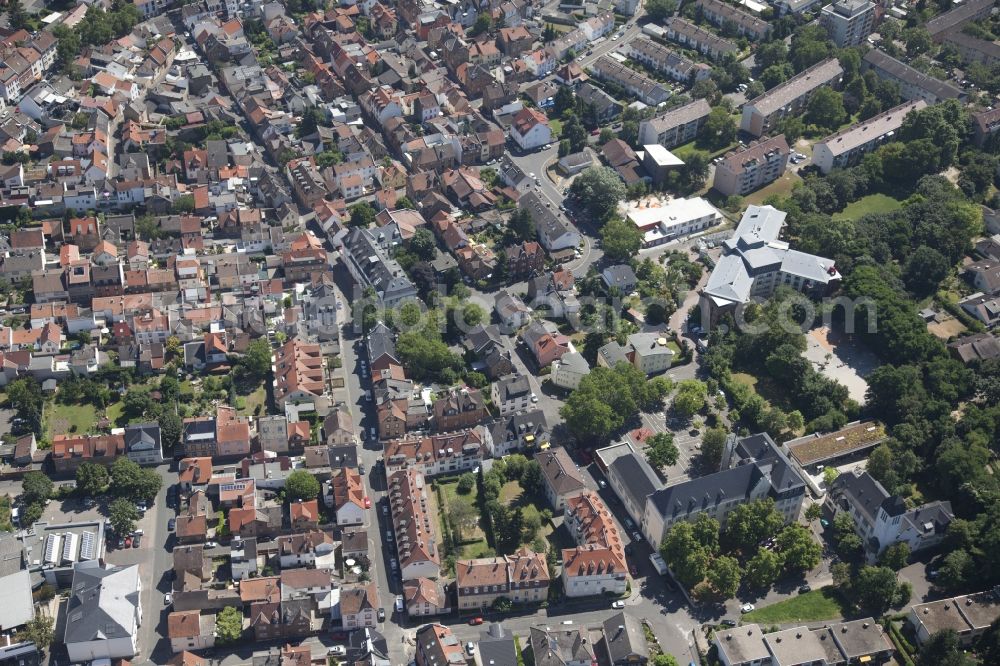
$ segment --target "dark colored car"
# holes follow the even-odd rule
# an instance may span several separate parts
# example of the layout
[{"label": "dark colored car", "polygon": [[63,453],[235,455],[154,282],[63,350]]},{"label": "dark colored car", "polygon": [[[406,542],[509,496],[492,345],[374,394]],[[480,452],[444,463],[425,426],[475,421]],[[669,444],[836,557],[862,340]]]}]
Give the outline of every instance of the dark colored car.
[{"label": "dark colored car", "polygon": [[132,544],[132,548],[138,548],[140,547],[141,539],[141,535],[135,535],[133,538]]},{"label": "dark colored car", "polygon": [[738,623],[734,620],[730,619],[725,619],[720,622],[721,626],[730,627],[736,627]]},{"label": "dark colored car", "polygon": [[811,591],[811,586],[807,584],[804,584],[798,588],[798,592],[799,594],[803,594],[807,593]]},{"label": "dark colored car", "polygon": [[176,519],[171,517],[168,521],[168,530],[172,532],[175,530],[176,524]]}]

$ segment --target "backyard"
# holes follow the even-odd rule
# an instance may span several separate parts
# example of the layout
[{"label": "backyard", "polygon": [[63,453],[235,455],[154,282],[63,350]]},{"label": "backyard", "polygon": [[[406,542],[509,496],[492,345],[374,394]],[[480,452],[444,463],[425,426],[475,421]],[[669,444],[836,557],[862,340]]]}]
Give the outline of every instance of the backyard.
[{"label": "backyard", "polygon": [[801,594],[743,615],[743,622],[754,622],[765,625],[778,625],[805,622],[812,622],[842,618],[848,611],[833,587],[826,587]]},{"label": "backyard", "polygon": [[14,530],[11,519],[12,503],[11,499],[9,495],[0,496],[0,532],[13,532]]},{"label": "backyard", "polygon": [[876,193],[864,197],[850,204],[843,210],[833,215],[833,220],[856,220],[867,214],[892,212],[902,207],[902,202],[894,198],[884,194]]},{"label": "backyard", "polygon": [[[438,494],[442,504],[438,513],[440,522],[439,534],[444,534],[446,520],[456,541],[456,557],[460,559],[483,557],[492,554],[479,520],[478,489],[475,484],[469,493],[463,494],[458,492],[458,477],[437,480]],[[455,529],[456,523],[461,523],[459,529]]]},{"label": "backyard", "polygon": [[790,195],[795,185],[803,181],[795,171],[788,170],[777,180],[765,187],[743,198],[744,205],[762,205],[764,200],[773,195],[777,195],[781,197],[786,197]]},{"label": "backyard", "polygon": [[51,442],[53,436],[63,434],[85,434],[95,427],[98,419],[97,408],[92,404],[67,404],[51,401],[46,403],[43,414],[43,440]]}]

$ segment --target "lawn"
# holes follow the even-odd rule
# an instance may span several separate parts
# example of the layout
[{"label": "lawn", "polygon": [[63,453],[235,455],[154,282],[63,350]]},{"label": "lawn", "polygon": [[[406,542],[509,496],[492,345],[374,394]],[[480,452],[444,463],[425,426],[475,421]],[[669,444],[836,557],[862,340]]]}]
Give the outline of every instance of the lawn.
[{"label": "lawn", "polygon": [[803,181],[795,172],[788,170],[780,178],[767,186],[743,198],[744,205],[761,205],[765,199],[772,195],[777,195],[781,197],[786,197],[790,195],[793,189],[796,184]]},{"label": "lawn", "polygon": [[97,424],[97,409],[91,404],[76,404],[68,405],[56,402],[51,402],[46,404],[44,412],[44,436],[47,441],[51,441],[52,436],[60,434],[85,434]]},{"label": "lawn", "polygon": [[549,124],[553,141],[557,141],[561,135],[562,129],[562,121],[555,119],[549,120]]},{"label": "lawn", "polygon": [[787,395],[783,391],[781,387],[775,385],[772,379],[768,377],[757,377],[748,373],[742,372],[732,373],[732,379],[740,383],[748,385],[758,394],[765,399],[769,406],[777,406],[787,411],[793,409],[792,405],[789,403]]},{"label": "lawn", "polygon": [[[478,516],[479,511],[478,504],[478,490],[475,485],[470,493],[464,495],[457,492],[457,479],[453,482],[438,481],[444,506],[440,507],[442,521],[449,511],[449,507],[459,502],[470,506]],[[474,527],[465,527],[462,532],[462,543],[471,547],[481,542],[483,548],[487,547],[483,530],[478,522]]]},{"label": "lawn", "polygon": [[706,147],[698,145],[697,140],[695,140],[677,147],[671,150],[674,155],[683,160],[687,156],[696,151],[708,153],[710,159],[723,155],[735,148],[738,144],[733,144],[714,151]]},{"label": "lawn", "polygon": [[248,395],[239,395],[237,398],[238,413],[245,416],[257,414],[257,408],[260,407],[260,413],[264,414],[264,407],[267,397],[267,393],[265,387],[261,385]]},{"label": "lawn", "polygon": [[536,535],[548,539],[553,530],[551,522],[547,522],[541,519],[538,503],[525,494],[518,481],[514,480],[506,482],[501,490],[500,501],[504,504],[516,508],[520,508],[525,521],[530,521],[537,516],[542,526]]},{"label": "lawn", "polygon": [[837,220],[845,219],[848,220],[855,220],[867,214],[891,212],[902,207],[902,203],[898,200],[885,194],[876,193],[864,197],[848,205],[844,210],[834,214],[832,219]]},{"label": "lawn", "polygon": [[108,406],[106,410],[106,417],[116,426],[122,427],[127,425],[127,421],[124,417],[124,405],[123,401],[117,401]]},{"label": "lawn", "polygon": [[842,618],[848,610],[842,603],[833,587],[826,587],[821,589],[801,594],[744,615],[743,621],[769,625],[805,622],[811,622]]}]

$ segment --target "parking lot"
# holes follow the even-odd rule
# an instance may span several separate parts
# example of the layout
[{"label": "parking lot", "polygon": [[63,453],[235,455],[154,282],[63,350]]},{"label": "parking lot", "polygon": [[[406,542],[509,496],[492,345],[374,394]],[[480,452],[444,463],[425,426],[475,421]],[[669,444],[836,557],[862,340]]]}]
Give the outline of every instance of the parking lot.
[{"label": "parking lot", "polygon": [[678,460],[676,464],[662,470],[666,478],[666,485],[671,486],[699,475],[697,466],[700,453],[701,436],[703,429],[696,432],[691,429],[691,425],[678,423],[671,427],[669,419],[665,412],[642,413],[643,426],[657,433],[669,432],[673,434],[675,444],[678,450]]}]

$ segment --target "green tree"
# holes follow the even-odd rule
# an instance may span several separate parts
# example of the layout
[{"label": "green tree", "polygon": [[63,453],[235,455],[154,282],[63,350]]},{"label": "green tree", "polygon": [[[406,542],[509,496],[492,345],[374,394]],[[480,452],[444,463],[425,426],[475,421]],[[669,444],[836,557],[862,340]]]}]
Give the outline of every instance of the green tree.
[{"label": "green tree", "polygon": [[272,350],[266,338],[262,337],[253,341],[247,346],[247,350],[237,363],[237,373],[248,382],[260,382],[267,377],[271,369],[271,358]]},{"label": "green tree", "polygon": [[783,564],[782,559],[778,554],[768,549],[759,549],[755,555],[748,561],[746,569],[746,580],[753,587],[757,589],[765,589],[770,587],[780,576]]},{"label": "green tree", "polygon": [[779,39],[759,45],[755,55],[755,62],[757,66],[763,69],[770,66],[787,62],[788,58],[788,49],[783,40]]},{"label": "green tree", "polygon": [[456,489],[459,494],[468,494],[475,488],[476,482],[475,475],[470,472],[468,472],[461,475],[458,482]]},{"label": "green tree", "polygon": [[[922,644],[919,652],[915,661],[916,666],[975,666],[980,662],[968,655],[960,642],[958,635],[954,630],[946,629],[937,632]],[[998,663],[986,660],[982,664],[989,664]]]},{"label": "green tree", "polygon": [[371,226],[374,222],[376,213],[373,207],[367,202],[361,202],[350,207],[350,215],[349,224],[354,227],[359,227],[363,228]]},{"label": "green tree", "polygon": [[126,498],[118,498],[112,502],[109,508],[109,519],[114,533],[120,537],[130,536],[135,529],[135,523],[139,520],[140,516],[139,512],[134,502]]},{"label": "green tree", "polygon": [[704,144],[714,150],[729,146],[735,141],[737,126],[730,112],[725,107],[719,106],[712,109],[706,119],[700,133],[700,138]]},{"label": "green tree", "polygon": [[933,40],[925,27],[913,27],[903,31],[902,38],[906,45],[907,53],[911,57],[928,52],[933,46]]},{"label": "green tree", "polygon": [[625,185],[614,170],[607,167],[598,167],[594,166],[587,169],[577,176],[571,186],[571,192],[576,199],[601,222],[608,220],[616,210],[619,203],[624,199],[626,192]]},{"label": "green tree", "polygon": [[647,448],[646,452],[647,458],[651,466],[655,469],[672,466],[677,463],[679,452],[677,447],[673,440],[672,434],[668,432],[657,433],[647,439]]},{"label": "green tree", "polygon": [[430,261],[435,257],[437,244],[433,234],[428,228],[419,228],[414,233],[409,242],[409,250],[421,260]]},{"label": "green tree", "polygon": [[987,630],[976,643],[976,651],[983,664],[1000,664],[1000,619],[993,622]]},{"label": "green tree", "polygon": [[285,487],[286,497],[292,502],[300,500],[306,501],[316,499],[320,492],[320,486],[319,482],[314,475],[304,470],[296,470],[291,473],[286,480]]},{"label": "green tree", "polygon": [[34,617],[30,620],[17,632],[15,640],[19,642],[24,641],[31,641],[43,652],[48,649],[54,638],[54,619],[42,613],[36,613]]},{"label": "green tree", "polygon": [[876,617],[883,615],[896,603],[898,596],[898,584],[896,572],[886,567],[864,566],[856,575],[851,585],[852,596],[858,606],[864,611]]},{"label": "green tree", "polygon": [[702,465],[708,469],[717,469],[721,462],[726,440],[728,435],[725,429],[721,428],[708,428],[703,435],[700,449],[702,460]]},{"label": "green tree", "polygon": [[180,195],[171,203],[171,212],[174,214],[189,214],[195,211],[195,201],[193,195]]},{"label": "green tree", "polygon": [[225,606],[218,614],[216,618],[216,636],[219,642],[224,645],[228,645],[236,642],[240,640],[242,636],[243,626],[243,615],[235,606]]},{"label": "green tree", "polygon": [[925,297],[935,292],[941,282],[949,273],[951,268],[946,257],[938,251],[925,245],[920,245],[907,259],[903,275],[904,282],[908,290],[918,297]]},{"label": "green tree", "polygon": [[[669,654],[663,653],[653,656],[652,662],[652,666],[679,666],[676,658]],[[654,0],[662,2],[663,0]],[[669,2],[673,0],[665,0]]]},{"label": "green tree", "polygon": [[817,503],[814,503],[809,505],[805,513],[806,520],[809,522],[813,522],[821,518],[822,514],[822,509],[821,505]]},{"label": "green tree", "polygon": [[601,229],[602,246],[605,256],[614,261],[625,261],[637,255],[642,245],[642,234],[636,226],[618,216],[613,216]]},{"label": "green tree", "polygon": [[22,494],[26,504],[37,503],[43,503],[50,498],[54,487],[52,481],[43,472],[37,471],[32,471],[25,474],[22,480]]},{"label": "green tree", "polygon": [[784,525],[784,517],[776,510],[773,499],[768,498],[739,505],[727,516],[724,540],[731,548],[737,549],[744,554],[749,554],[755,551],[761,543],[768,539],[776,537]]},{"label": "green tree", "polygon": [[474,527],[478,518],[478,513],[472,505],[463,501],[456,501],[448,505],[448,519],[454,534],[455,541],[459,543],[463,540],[463,536],[469,528]]},{"label": "green tree", "polygon": [[490,14],[486,11],[479,13],[473,26],[469,32],[469,36],[474,37],[487,31],[490,29],[492,23]]},{"label": "green tree", "polygon": [[76,475],[77,488],[86,495],[92,497],[103,493],[109,483],[110,479],[107,467],[89,462],[83,462],[77,470]]},{"label": "green tree", "polygon": [[182,421],[176,411],[176,404],[162,410],[158,421],[161,429],[161,441],[164,447],[168,452],[179,444],[183,426]]},{"label": "green tree", "polygon": [[673,400],[673,407],[676,412],[686,418],[689,418],[702,409],[706,403],[706,387],[704,383],[698,380],[693,379],[689,380],[685,380],[679,383],[677,392]]},{"label": "green tree", "polygon": [[575,153],[584,149],[587,144],[588,134],[576,113],[569,115],[568,119],[564,122],[561,135],[561,139],[569,141],[569,148],[571,153]]},{"label": "green tree", "polygon": [[677,8],[677,4],[676,0],[648,0],[645,4],[646,12],[650,19],[657,23],[661,23],[674,14]]},{"label": "green tree", "polygon": [[971,555],[965,549],[959,549],[947,554],[944,558],[938,573],[937,584],[948,590],[958,591],[969,585],[975,574],[975,563]]},{"label": "green tree", "polygon": [[8,20],[11,27],[15,29],[19,29],[24,28],[27,23],[27,14],[24,9],[23,5],[20,0],[11,0],[7,5]]},{"label": "green tree", "polygon": [[524,241],[531,241],[536,238],[537,232],[535,224],[531,214],[526,208],[518,208],[511,216],[508,222],[508,228],[514,235],[517,240]]},{"label": "green tree", "polygon": [[793,524],[784,528],[777,538],[777,547],[783,553],[785,567],[790,570],[797,571],[807,571],[816,567],[821,560],[822,547],[813,537],[809,529],[797,524]]},{"label": "green tree", "polygon": [[821,87],[815,91],[807,106],[805,117],[808,122],[828,131],[832,131],[838,128],[848,116],[844,107],[842,94],[829,87]]},{"label": "green tree", "polygon": [[879,562],[880,566],[885,566],[897,572],[907,566],[910,554],[910,546],[905,542],[897,542],[887,547],[882,553],[879,558]]},{"label": "green tree", "polygon": [[740,584],[742,573],[738,560],[729,556],[721,556],[713,560],[707,574],[708,581],[720,596],[728,598],[735,596]]}]

